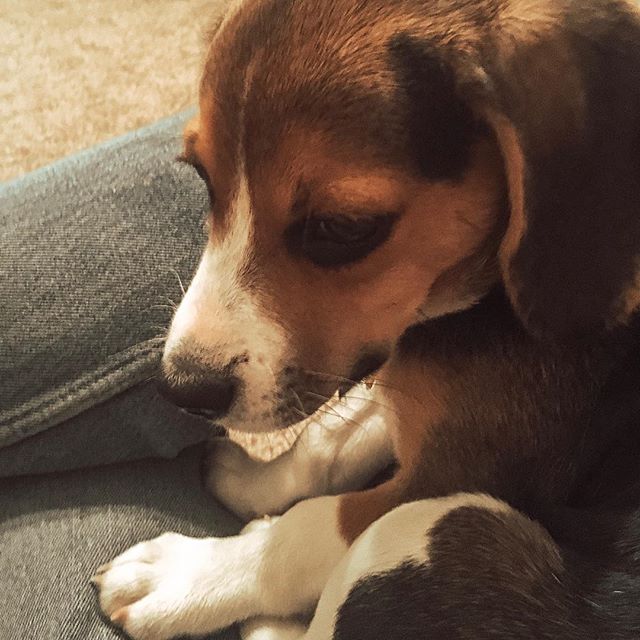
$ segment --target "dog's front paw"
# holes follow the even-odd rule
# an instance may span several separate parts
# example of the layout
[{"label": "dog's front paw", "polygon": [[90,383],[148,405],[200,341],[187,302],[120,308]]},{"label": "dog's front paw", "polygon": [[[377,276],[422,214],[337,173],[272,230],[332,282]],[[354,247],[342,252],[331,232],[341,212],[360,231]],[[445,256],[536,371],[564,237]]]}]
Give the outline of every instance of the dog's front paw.
[{"label": "dog's front paw", "polygon": [[109,619],[135,640],[166,640],[183,635],[199,635],[215,631],[243,618],[243,575],[241,563],[241,550],[232,548],[238,538],[222,539],[191,539],[178,534],[165,534],[159,538],[136,545],[107,565],[100,568],[92,581],[99,591],[100,607]]},{"label": "dog's front paw", "polygon": [[290,461],[293,452],[287,452],[272,462],[264,462],[251,458],[242,447],[228,439],[221,439],[211,443],[205,467],[205,481],[208,488],[225,507],[243,519],[248,520],[266,515],[283,513],[298,497],[299,485]]}]

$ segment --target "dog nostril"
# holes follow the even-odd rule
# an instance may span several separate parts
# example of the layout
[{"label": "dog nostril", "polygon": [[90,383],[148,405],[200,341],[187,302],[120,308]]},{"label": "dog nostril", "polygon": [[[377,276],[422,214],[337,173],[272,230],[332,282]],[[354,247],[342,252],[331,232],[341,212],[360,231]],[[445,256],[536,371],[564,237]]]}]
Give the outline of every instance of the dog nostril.
[{"label": "dog nostril", "polygon": [[212,420],[221,418],[228,413],[237,395],[238,379],[232,376],[210,374],[205,378],[201,378],[182,385],[174,385],[166,379],[161,380],[159,384],[159,391],[164,397],[179,407],[189,412]]}]

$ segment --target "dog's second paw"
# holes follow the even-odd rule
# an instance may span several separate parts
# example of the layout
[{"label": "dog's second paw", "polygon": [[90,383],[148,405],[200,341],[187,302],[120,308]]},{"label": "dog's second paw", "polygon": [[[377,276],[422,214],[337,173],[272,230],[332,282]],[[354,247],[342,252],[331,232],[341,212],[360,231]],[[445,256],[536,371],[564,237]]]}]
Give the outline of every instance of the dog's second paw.
[{"label": "dog's second paw", "polygon": [[290,461],[292,455],[290,451],[270,463],[252,459],[242,447],[228,439],[220,439],[211,443],[205,466],[205,482],[207,487],[224,506],[244,520],[249,520],[266,515],[281,514],[290,506],[297,496],[297,484]]},{"label": "dog's second paw", "polygon": [[238,539],[191,539],[178,534],[166,534],[156,539],[138,544],[98,570],[92,581],[99,591],[100,608],[113,624],[121,628],[134,640],[166,640],[183,635],[199,635],[223,628],[244,617],[242,609],[242,584],[234,584],[244,576],[237,566],[239,556],[230,546]]}]

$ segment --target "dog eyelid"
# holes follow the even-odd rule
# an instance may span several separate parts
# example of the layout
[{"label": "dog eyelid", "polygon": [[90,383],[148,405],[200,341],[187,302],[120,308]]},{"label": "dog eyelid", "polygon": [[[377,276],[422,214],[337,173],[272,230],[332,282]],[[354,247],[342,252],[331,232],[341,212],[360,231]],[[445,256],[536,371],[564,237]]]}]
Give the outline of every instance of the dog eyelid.
[{"label": "dog eyelid", "polygon": [[195,158],[185,153],[183,153],[176,157],[177,161],[191,166],[196,171],[207,187],[212,206],[215,201],[215,197],[213,188],[211,184],[211,181],[207,172],[203,165]]},{"label": "dog eyelid", "polygon": [[202,164],[198,163],[193,163],[192,165],[193,167],[196,171],[201,179],[208,185],[209,185],[210,181],[207,173]]},{"label": "dog eyelid", "polygon": [[198,174],[205,182],[209,183],[209,178],[204,166],[200,163],[198,159],[186,153],[182,153],[176,157],[176,161],[180,163],[186,164],[196,170]]}]

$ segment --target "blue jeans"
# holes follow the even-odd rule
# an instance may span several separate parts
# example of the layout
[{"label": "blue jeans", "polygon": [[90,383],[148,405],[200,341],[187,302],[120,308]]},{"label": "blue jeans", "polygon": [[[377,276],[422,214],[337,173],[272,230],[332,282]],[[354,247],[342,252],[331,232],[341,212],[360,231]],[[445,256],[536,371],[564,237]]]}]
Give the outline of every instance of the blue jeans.
[{"label": "blue jeans", "polygon": [[152,385],[173,305],[194,269],[204,240],[202,222],[207,203],[206,190],[191,169],[174,162],[187,112],[0,186],[0,533],[0,639],[94,640],[120,637],[99,618],[89,580],[95,568],[136,542],[173,530],[196,536],[232,534],[240,524],[202,490],[198,469],[209,427],[206,423],[181,413],[160,399]]}]

